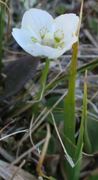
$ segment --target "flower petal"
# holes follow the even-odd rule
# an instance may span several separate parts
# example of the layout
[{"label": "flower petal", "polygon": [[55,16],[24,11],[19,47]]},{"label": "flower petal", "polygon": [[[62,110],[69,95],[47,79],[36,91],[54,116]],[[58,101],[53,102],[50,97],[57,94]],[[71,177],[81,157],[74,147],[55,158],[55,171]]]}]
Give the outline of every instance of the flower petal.
[{"label": "flower petal", "polygon": [[76,33],[78,26],[79,21],[79,17],[74,14],[70,13],[71,14],[66,14],[59,16],[55,19],[55,26],[57,30],[58,30],[58,29],[63,31],[66,36],[68,36],[70,34]]},{"label": "flower petal", "polygon": [[55,59],[62,55],[62,54],[70,49],[71,49],[73,43],[77,41],[76,37],[72,39],[71,39],[70,43],[66,44],[64,48],[63,49],[59,48],[54,48],[47,46],[42,45],[37,42],[35,43],[32,41],[31,36],[28,32],[28,31],[21,29],[14,28],[12,34],[15,39],[17,42],[25,51],[33,56],[37,57],[38,56],[42,56],[47,57],[51,59]]},{"label": "flower petal", "polygon": [[28,52],[27,50],[28,48],[27,49],[28,45],[32,44],[31,45],[33,44],[33,40],[36,40],[34,41],[39,42],[39,39],[33,31],[31,32],[33,33],[28,33],[28,31],[24,29],[13,28],[12,34],[14,38],[17,42],[24,50]]},{"label": "flower petal", "polygon": [[44,46],[38,43],[33,44],[28,46],[28,51],[27,52],[32,55],[36,57],[37,56],[48,57],[50,59],[55,59],[59,57],[67,51],[70,50],[74,42],[75,43],[77,41],[77,37],[75,37],[72,39],[71,40],[65,47],[61,49],[62,48],[53,48],[48,46]]},{"label": "flower petal", "polygon": [[[22,28],[24,28],[32,31],[32,30],[38,35],[40,35],[40,32],[43,33],[47,30],[50,31],[51,31],[54,19],[52,17],[49,13],[43,10],[38,9],[34,8],[33,8],[29,10],[25,12],[25,13],[22,20]],[[43,32],[41,32],[42,30]]]}]

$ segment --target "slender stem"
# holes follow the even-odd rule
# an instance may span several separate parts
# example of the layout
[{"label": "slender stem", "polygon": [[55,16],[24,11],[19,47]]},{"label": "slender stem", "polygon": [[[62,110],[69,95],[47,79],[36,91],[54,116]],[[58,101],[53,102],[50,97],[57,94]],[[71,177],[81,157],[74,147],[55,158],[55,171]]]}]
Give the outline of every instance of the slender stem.
[{"label": "slender stem", "polygon": [[49,70],[50,60],[51,59],[46,59],[45,66],[42,72],[42,74],[40,80],[40,90],[38,94],[37,98],[41,100],[43,96],[43,94],[45,90],[46,86],[46,82]]},{"label": "slender stem", "polygon": [[77,67],[77,63],[78,47],[78,43],[75,43],[73,46],[73,51],[71,63],[70,67],[69,78],[68,93],[66,97],[65,98],[64,116],[65,119],[64,124],[64,133],[67,137],[68,138],[72,141],[73,144],[75,144],[75,135],[74,137],[75,133],[75,85],[76,77]]},{"label": "slender stem", "polygon": [[35,101],[36,103],[33,110],[36,112],[38,111],[38,105],[41,100],[42,100],[43,96],[46,86],[46,82],[49,70],[50,60],[51,59],[46,59],[45,66],[42,72],[42,74],[40,80],[40,87],[39,91],[36,96],[36,99],[38,100]]}]

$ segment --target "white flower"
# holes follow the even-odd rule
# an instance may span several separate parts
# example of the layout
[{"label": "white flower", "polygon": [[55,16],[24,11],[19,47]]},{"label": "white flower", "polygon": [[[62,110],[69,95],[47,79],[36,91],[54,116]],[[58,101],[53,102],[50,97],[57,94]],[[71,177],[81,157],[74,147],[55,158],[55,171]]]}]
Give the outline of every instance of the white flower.
[{"label": "white flower", "polygon": [[79,17],[74,14],[70,13],[71,14],[66,14],[56,17],[58,18],[53,19],[53,17],[47,12],[43,10],[33,8],[25,12],[22,20],[22,24],[20,29],[16,28],[13,29],[12,34],[15,39],[17,42],[25,51],[34,56],[42,56],[47,57],[51,59],[53,59],[57,58],[72,47],[73,43],[75,43],[78,39],[77,35],[76,37],[76,32],[78,27],[79,19]]}]

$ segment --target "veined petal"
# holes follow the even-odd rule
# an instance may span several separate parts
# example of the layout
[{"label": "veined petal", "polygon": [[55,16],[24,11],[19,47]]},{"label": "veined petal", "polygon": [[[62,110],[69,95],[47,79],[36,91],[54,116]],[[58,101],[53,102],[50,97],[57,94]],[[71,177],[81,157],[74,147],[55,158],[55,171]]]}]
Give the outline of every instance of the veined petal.
[{"label": "veined petal", "polygon": [[27,49],[28,43],[29,45],[33,43],[33,41],[36,42],[34,41],[39,42],[39,39],[33,31],[31,32],[33,33],[28,33],[28,31],[24,29],[13,28],[12,34],[15,39],[20,46],[26,51],[27,51]]},{"label": "veined petal", "polygon": [[[66,14],[59,16],[55,19],[55,28],[58,30],[60,30],[64,32],[65,36],[71,35],[72,34],[76,33],[78,26],[79,21],[79,17],[72,13],[68,14]],[[68,37],[64,37],[66,38]]]},{"label": "veined petal", "polygon": [[74,42],[75,43],[77,41],[77,37],[75,37],[72,39],[71,40],[68,44],[65,44],[67,45],[63,47],[65,48],[53,48],[48,46],[44,46],[38,43],[34,44],[34,42],[32,45],[28,45],[28,49],[27,52],[32,55],[36,57],[36,56],[40,56],[47,57],[50,59],[55,59],[59,57],[67,51],[70,50]]},{"label": "veined petal", "polygon": [[38,56],[42,56],[47,57],[51,59],[53,59],[57,58],[62,55],[62,54],[70,49],[71,49],[71,48],[74,42],[75,43],[77,41],[77,37],[75,37],[72,39],[70,39],[70,42],[66,43],[68,44],[65,44],[64,48],[54,48],[47,46],[42,45],[37,42],[36,43],[32,41],[30,34],[25,30],[21,29],[14,28],[12,34],[15,39],[17,42],[25,51],[33,56],[37,57]]},{"label": "veined petal", "polygon": [[45,34],[46,30],[47,32],[50,31],[51,31],[53,24],[54,20],[51,15],[47,12],[46,11],[34,8],[33,8],[29,10],[24,13],[22,21],[22,28],[24,28],[32,31],[33,30],[36,34],[40,36]]}]

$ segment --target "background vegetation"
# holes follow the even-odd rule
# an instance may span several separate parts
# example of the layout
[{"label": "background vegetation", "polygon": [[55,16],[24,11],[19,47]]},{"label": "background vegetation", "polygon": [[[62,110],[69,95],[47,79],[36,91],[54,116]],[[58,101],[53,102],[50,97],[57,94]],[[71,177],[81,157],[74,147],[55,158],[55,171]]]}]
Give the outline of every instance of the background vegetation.
[{"label": "background vegetation", "polygon": [[84,0],[83,15],[79,39],[79,46],[75,44],[72,50],[66,53],[57,60],[46,63],[45,59],[35,58],[29,55],[22,50],[12,37],[11,32],[13,27],[20,27],[22,17],[24,12],[31,7],[44,9],[46,10],[55,17],[65,13],[73,13],[80,14],[81,0],[11,0],[0,0],[0,179],[29,180],[43,179],[58,180],[76,180],[80,179],[85,180],[98,180],[98,68],[97,70],[98,62],[98,4],[97,0]]}]

